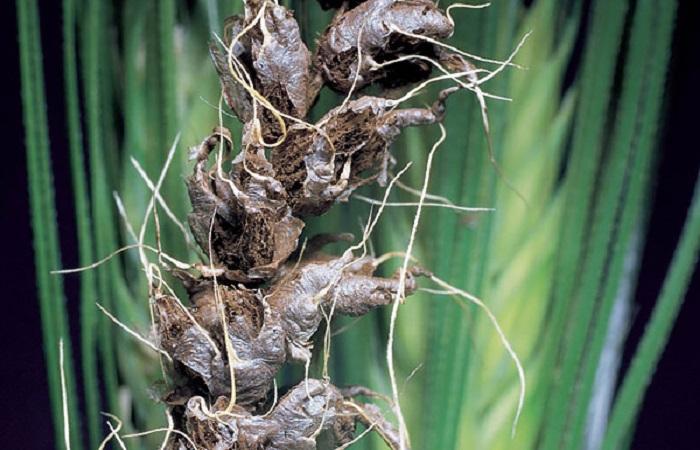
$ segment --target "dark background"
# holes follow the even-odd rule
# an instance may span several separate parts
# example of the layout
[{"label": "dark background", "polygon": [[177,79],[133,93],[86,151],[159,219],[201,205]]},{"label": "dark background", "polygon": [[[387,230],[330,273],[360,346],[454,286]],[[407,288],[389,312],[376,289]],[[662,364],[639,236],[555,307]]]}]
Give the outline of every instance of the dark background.
[{"label": "dark background", "polygon": [[[2,103],[2,133],[0,143],[4,148],[0,168],[2,229],[3,241],[1,261],[4,284],[2,308],[4,318],[0,323],[0,449],[52,449],[52,432],[34,278],[20,93],[16,19],[13,1],[4,0],[2,4]],[[650,314],[682,226],[700,164],[699,130],[700,78],[700,26],[699,1],[680,1],[669,80],[665,122],[662,127],[656,187],[636,298],[635,319],[625,353],[625,364],[644,330],[643,326]],[[700,369],[698,359],[700,278],[697,271],[672,335],[647,395],[634,437],[632,449],[699,449],[700,445],[698,422]],[[77,261],[68,154],[64,132],[60,1],[40,2],[48,107],[58,210],[64,267],[74,267]],[[77,287],[76,277],[66,279],[66,289],[74,300]]]}]

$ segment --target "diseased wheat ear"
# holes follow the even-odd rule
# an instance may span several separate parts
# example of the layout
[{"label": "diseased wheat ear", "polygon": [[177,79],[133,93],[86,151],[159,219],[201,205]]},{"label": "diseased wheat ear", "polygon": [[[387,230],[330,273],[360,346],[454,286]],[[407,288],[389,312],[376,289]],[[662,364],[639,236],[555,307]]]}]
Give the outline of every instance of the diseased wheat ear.
[{"label": "diseased wheat ear", "polygon": [[[270,0],[245,1],[245,16],[228,19],[225,41],[217,37],[209,50],[222,83],[218,127],[189,152],[195,167],[186,181],[192,207],[188,220],[192,236],[159,192],[177,148],[176,141],[157,180],[153,183],[135,159],[132,163],[151,193],[140,230],[134,230],[118,194],[113,194],[130,239],[136,242],[79,271],[95,268],[121,252],[135,248],[148,283],[151,335],[143,335],[98,305],[114,323],[157,354],[169,389],[164,399],[168,427],[120,436],[122,421],[110,415],[109,432],[101,447],[113,440],[124,449],[124,439],[164,432],[161,449],[267,448],[272,449],[312,448],[321,432],[330,432],[339,449],[347,448],[373,431],[395,450],[410,448],[409,431],[402,413],[393,350],[399,307],[418,287],[418,277],[425,276],[447,290],[438,292],[461,296],[483,307],[515,362],[522,385],[514,429],[522,407],[526,380],[519,361],[490,311],[479,299],[448,284],[414,263],[413,251],[423,207],[439,207],[461,212],[488,212],[492,208],[468,208],[427,192],[433,156],[447,134],[442,122],[448,97],[460,90],[473,92],[481,105],[484,130],[490,138],[485,98],[509,100],[484,91],[481,86],[508,67],[520,67],[512,61],[527,35],[505,62],[482,58],[442,43],[455,29],[450,9],[487,7],[455,4],[443,12],[430,0],[401,1],[373,0],[348,2],[321,37],[317,54],[309,55],[291,11]],[[333,318],[339,314],[360,317],[371,310],[392,305],[386,354],[392,395],[390,399],[361,387],[339,389],[331,383],[329,372],[331,346]],[[375,182],[385,187],[382,200],[354,195],[374,206],[358,240],[337,257],[322,252],[323,245],[349,239],[345,236],[324,235],[298,244],[306,216],[325,214],[336,203],[348,200],[359,187]],[[391,146],[405,127],[439,125],[442,135],[429,152],[421,190],[408,187],[398,179],[413,165],[409,162],[394,174]],[[373,257],[370,239],[387,206],[417,207],[406,249]],[[199,261],[178,261],[163,250],[160,238],[159,208],[178,228]],[[343,100],[315,123],[310,123],[307,114],[320,88],[319,81],[343,94]],[[276,375],[287,363],[304,364],[305,377],[279,397]],[[406,70],[410,76],[393,81],[405,91],[396,99],[383,92],[376,96],[363,95],[362,89],[371,84],[386,86],[395,70]],[[326,326],[323,338],[321,380],[309,376],[314,336],[324,321]],[[449,83],[429,108],[409,107],[405,104],[435,82]],[[224,101],[243,123],[242,136],[234,136],[223,125]],[[387,399],[398,426],[386,419],[375,404],[357,402],[357,396]],[[374,275],[377,267],[393,256],[404,258],[400,268],[391,278]],[[393,202],[388,199],[395,185],[417,196],[417,202]],[[189,301],[180,301],[168,273],[181,282]],[[151,217],[155,230],[155,243],[144,242]],[[348,36],[342,49],[332,42],[331,36]],[[475,67],[469,60],[498,65],[490,70]],[[362,424],[366,431],[356,434],[356,424]],[[339,6],[338,2],[326,1],[323,6]],[[431,78],[433,67],[442,73]]]}]

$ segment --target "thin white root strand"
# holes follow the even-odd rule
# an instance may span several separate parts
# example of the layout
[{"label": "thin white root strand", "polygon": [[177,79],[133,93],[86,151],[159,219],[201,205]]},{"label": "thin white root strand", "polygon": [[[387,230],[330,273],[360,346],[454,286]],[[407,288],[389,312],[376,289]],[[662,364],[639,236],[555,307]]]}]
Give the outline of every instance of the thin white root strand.
[{"label": "thin white root strand", "polygon": [[400,406],[399,391],[396,379],[396,374],[394,365],[393,350],[394,337],[399,305],[402,303],[405,296],[405,288],[406,276],[411,253],[414,244],[423,204],[428,187],[433,158],[437,149],[444,141],[446,137],[446,131],[443,125],[439,124],[441,135],[439,139],[433,146],[428,155],[425,172],[424,181],[419,202],[414,218],[411,232],[402,268],[400,272],[398,288],[392,306],[387,347],[387,353],[386,358],[388,367],[395,413],[399,423],[399,450],[405,450],[407,441],[410,441],[404,418]]},{"label": "thin white root strand", "polygon": [[[484,73],[489,74],[493,71],[479,68],[473,68],[468,71],[458,72],[450,72],[434,59],[420,54],[410,54],[401,56],[397,58],[379,63],[372,63],[372,70],[377,70],[387,66],[405,61],[418,60],[426,61],[436,67],[444,75],[431,79],[425,81],[429,83],[448,79],[453,81],[465,89],[475,92],[479,89],[473,79],[468,84],[459,79],[462,77],[473,77],[479,73]],[[511,98],[492,94],[481,91],[481,93],[484,97],[504,101],[512,101]],[[420,85],[421,89],[425,85]]]},{"label": "thin white root strand", "polygon": [[[426,193],[425,198],[441,203],[454,206],[455,205],[452,201],[445,197],[434,194]],[[397,181],[396,185],[401,189],[417,197],[420,197],[421,191],[405,184],[403,182]]]},{"label": "thin white root strand", "polygon": [[[364,258],[367,253],[367,242],[383,211],[387,199],[396,180],[411,166],[410,161],[397,175],[393,177],[386,189],[383,201],[373,219],[369,221],[363,232],[363,240],[348,249],[344,252],[344,256],[351,255],[353,251],[362,248],[363,250],[360,258]],[[331,335],[331,324],[332,318],[336,304],[336,300],[334,297],[332,305],[328,314],[326,314],[325,310],[321,309],[327,324],[324,336],[323,361],[323,378],[328,380],[328,363],[330,355]],[[318,302],[337,284],[345,270],[353,264],[349,262],[340,269],[337,274],[319,293],[315,295],[313,301]],[[307,394],[311,400],[308,390],[308,360],[305,379]]]},{"label": "thin white root strand", "polygon": [[167,428],[163,427],[164,428],[159,428],[142,432],[135,433],[123,435],[122,438],[127,439],[135,438],[163,432],[176,434],[184,438],[193,449],[198,450],[199,448],[186,433],[176,429]]},{"label": "thin white root strand", "polygon": [[121,438],[118,432],[119,428],[115,429],[111,422],[107,421],[106,423],[111,433],[114,433],[114,437],[117,442],[119,446],[122,450],[127,450],[127,448],[125,444]]},{"label": "thin white root strand", "polygon": [[[150,276],[149,263],[144,251],[143,252],[146,231],[148,223],[148,218],[155,207],[155,203],[166,174],[174,156],[180,137],[180,133],[178,133],[168,153],[166,160],[154,189],[152,195],[145,212],[143,221],[140,229],[138,242],[139,246],[139,254],[142,265],[149,283],[149,290],[152,283],[152,277]],[[131,161],[134,167],[138,166],[138,162],[132,156]]]},{"label": "thin white root strand", "polygon": [[422,40],[447,49],[473,60],[488,63],[511,66],[520,69],[523,67],[510,61],[511,60],[502,61],[486,58],[466,52],[460,49],[424,35],[416,34],[399,28],[394,25],[390,25],[390,30],[416,39]]},{"label": "thin white root strand", "polygon": [[453,292],[449,290],[441,290],[429,288],[420,287],[418,290],[419,291],[432,294],[435,295],[453,295]]},{"label": "thin white root strand", "polygon": [[352,252],[364,247],[375,227],[382,213],[390,193],[395,183],[411,166],[413,162],[408,162],[390,181],[384,193],[383,199],[377,212],[371,221],[368,222],[364,232],[362,241],[349,248],[346,252]]},{"label": "thin white root strand", "polygon": [[362,23],[362,24],[358,32],[356,47],[357,45],[357,68],[354,75],[353,81],[349,90],[339,109],[337,110],[342,111],[350,100],[351,97],[356,88],[356,86],[362,66],[362,49],[361,40],[364,28],[366,24],[366,18]]},{"label": "thin white root strand", "polygon": [[[422,204],[422,207],[435,207],[449,209],[462,212],[491,212],[495,211],[495,208],[478,207],[466,207],[441,203],[427,202]],[[384,204],[385,206],[394,207],[415,207],[420,204],[417,202],[389,202]],[[378,200],[374,199],[357,194],[352,197],[372,205],[379,205],[382,203]]]},{"label": "thin white root strand", "polygon": [[309,400],[312,400],[311,393],[310,395],[309,380],[309,375],[311,359],[310,357],[307,357],[304,366],[304,377],[305,389],[307,396]]},{"label": "thin white root strand", "polygon": [[373,430],[376,424],[373,422],[365,430],[353,439],[350,441],[340,446],[335,448],[335,450],[344,450],[348,448],[352,445],[356,443],[366,436],[367,434]]},{"label": "thin white root strand", "polygon": [[338,299],[334,296],[330,310],[327,315],[325,311],[322,307],[321,311],[326,321],[326,327],[324,335],[323,362],[322,376],[324,380],[330,379],[328,372],[328,366],[330,355],[331,340],[332,336],[331,329],[331,323],[336,305]]},{"label": "thin white root strand", "polygon": [[64,345],[62,337],[59,341],[59,364],[61,388],[62,409],[63,421],[63,431],[64,443],[66,450],[71,450],[70,439],[70,419],[68,411],[68,399],[64,363]]},{"label": "thin white root strand", "polygon": [[[224,411],[226,413],[231,413],[236,403],[236,389],[235,366],[238,361],[237,355],[233,347],[230,336],[228,332],[228,325],[226,321],[225,310],[225,306],[222,301],[219,292],[218,280],[215,274],[213,278],[214,295],[216,308],[220,315],[220,319],[224,336],[225,349],[228,360],[231,395],[227,406]],[[213,229],[217,212],[217,208],[215,208],[211,218],[208,236],[208,245],[212,272],[214,272],[214,262],[212,240]]]},{"label": "thin white root strand", "polygon": [[[199,99],[208,106],[212,108],[212,109],[219,110],[220,106],[218,107],[209,101],[204,97],[200,95]],[[225,111],[223,111],[222,114],[225,115],[230,118],[234,119],[238,119],[237,116],[236,116]]]},{"label": "thin white root strand", "polygon": [[117,206],[117,210],[124,223],[127,232],[134,242],[138,242],[138,238],[136,234],[132,225],[128,219],[127,213],[121,198],[117,191],[113,191],[113,197]]},{"label": "thin white root strand", "polygon": [[465,291],[451,285],[433,275],[429,278],[437,284],[447,290],[444,295],[456,295],[466,299],[478,306],[485,312],[496,330],[503,345],[513,361],[517,369],[520,385],[518,404],[511,431],[511,437],[515,436],[517,426],[524,404],[526,389],[526,382],[525,373],[521,363],[518,357],[494,315],[484,302],[475,296]]},{"label": "thin white root strand", "polygon": [[330,399],[326,399],[326,401],[324,405],[324,411],[322,415],[321,414],[321,419],[320,423],[318,427],[310,437],[312,440],[313,438],[314,442],[321,433],[325,424],[326,418],[327,417],[326,412],[328,412]]},{"label": "thin white root strand", "polygon": [[[353,401],[347,400],[344,403],[345,405],[350,406],[357,410],[361,416],[362,416],[370,423],[370,427],[376,427],[376,422],[366,413],[365,409]],[[381,428],[377,427],[377,432],[388,445],[391,439],[387,436],[383,432]]]},{"label": "thin white root strand", "polygon": [[[124,246],[116,250],[99,260],[86,266],[78,267],[78,268],[54,270],[50,271],[50,274],[71,274],[94,269],[107,262],[121,253],[133,249],[137,249],[141,250],[144,249],[155,253],[159,253],[157,249],[149,245],[142,245],[137,243]],[[176,267],[185,270],[192,268],[193,267],[189,264],[178,260],[164,253],[162,253],[163,258],[174,265]]]},{"label": "thin white root strand", "polygon": [[[441,81],[448,80],[455,80],[461,77],[474,75],[479,70],[469,70],[465,71],[445,74],[433,77],[424,81],[410,90],[400,98],[387,101],[387,103],[393,109],[397,107],[402,103],[411,99],[421,93],[421,91],[431,84]],[[477,86],[479,84],[475,82],[470,82],[469,85]],[[476,91],[473,87],[471,90]]]},{"label": "thin white root strand", "polygon": [[504,62],[500,64],[497,68],[484,77],[478,80],[479,85],[483,84],[493,78],[505,69],[507,66],[512,65],[512,61],[519,52],[520,50],[532,33],[532,31],[528,31],[521,39],[518,43],[515,48]]},{"label": "thin white root strand", "polygon": [[411,379],[422,369],[424,365],[423,363],[419,363],[411,372],[405,379],[401,389],[401,392],[403,392]]},{"label": "thin white root strand", "polygon": [[[393,252],[389,252],[385,253],[378,257],[372,262],[372,266],[376,268],[377,267],[389,260],[398,257],[406,257],[406,253],[401,251],[395,251]],[[417,259],[411,255],[408,256],[412,262],[417,262]]]},{"label": "thin white root strand", "polygon": [[98,447],[97,450],[103,450],[106,446],[112,439],[117,439],[118,443],[123,450],[126,450],[126,447],[118,433],[122,429],[123,423],[117,416],[107,413],[103,413],[101,414],[115,421],[117,425],[115,429],[109,420],[105,422],[110,430],[110,432],[103,440]]},{"label": "thin white root strand", "polygon": [[172,433],[174,429],[174,422],[172,417],[168,410],[166,408],[166,414],[168,427],[160,448],[160,450],[165,450],[166,447]]},{"label": "thin white root strand", "polygon": [[303,258],[304,254],[305,253],[308,240],[308,238],[304,238],[299,253],[299,255],[292,270],[292,273],[296,272]]},{"label": "thin white root strand", "polygon": [[471,4],[455,3],[447,7],[445,11],[447,18],[454,27],[455,23],[451,15],[450,12],[451,9],[481,9],[485,8],[490,7],[491,3],[487,2],[488,3],[476,4]]},{"label": "thin white root strand", "polygon": [[154,351],[166,357],[170,361],[172,362],[172,359],[168,353],[158,347],[150,341],[139,334],[120,321],[106,309],[97,302],[96,305],[110,320],[121,328],[133,337]]},{"label": "thin white root strand", "polygon": [[117,422],[117,426],[115,429],[110,421],[106,421],[107,426],[110,430],[110,434],[112,434],[114,438],[117,442],[119,446],[122,450],[128,450],[124,442],[119,434],[119,432],[123,426],[123,422],[119,418],[114,415],[107,413],[101,413],[109,418]]},{"label": "thin white root strand", "polygon": [[351,329],[354,326],[361,320],[361,317],[356,317],[358,318],[355,318],[349,323],[334,331],[331,335],[333,337],[340,335]]},{"label": "thin white root strand", "polygon": [[88,265],[76,268],[68,269],[52,270],[49,274],[68,274],[81,272],[94,269],[107,262],[121,253],[131,249],[135,249],[140,247],[139,244],[133,244],[122,247],[118,249],[101,259],[95,262]]},{"label": "thin white root strand", "polygon": [[263,418],[268,416],[273,412],[275,407],[276,407],[278,399],[278,387],[277,383],[276,378],[273,378],[273,401],[270,407],[267,412],[262,415]]},{"label": "thin white root strand", "polygon": [[156,194],[156,199],[168,217],[179,229],[188,246],[194,247],[193,243],[187,228],[177,217],[173,211],[170,208],[159,192],[156,193],[154,184],[140,164],[136,160],[132,159],[135,169],[146,185],[151,192]]}]

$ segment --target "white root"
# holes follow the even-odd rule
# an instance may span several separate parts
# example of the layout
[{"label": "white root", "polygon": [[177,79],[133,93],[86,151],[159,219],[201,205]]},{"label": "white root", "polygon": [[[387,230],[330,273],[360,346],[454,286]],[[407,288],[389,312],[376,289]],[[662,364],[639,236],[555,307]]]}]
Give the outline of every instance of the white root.
[{"label": "white root", "polygon": [[167,434],[176,434],[182,437],[191,445],[194,450],[198,450],[199,448],[189,436],[185,433],[179,430],[175,429],[171,426],[172,420],[168,412],[169,422],[169,427],[165,428],[158,428],[142,432],[135,433],[123,435],[121,438],[128,439],[146,436],[157,433],[165,432]]},{"label": "white root", "polygon": [[[156,195],[155,187],[152,181],[137,160],[132,160],[132,161],[137,172],[152,193],[154,193],[158,202],[168,217],[179,229],[187,245],[192,249],[196,250],[187,227],[181,222],[170,208],[159,192]],[[123,205],[119,207],[122,201],[118,201],[118,206],[120,213],[124,210]],[[115,200],[119,197],[115,195]],[[133,234],[133,230],[132,232],[129,234]]]},{"label": "white root", "polygon": [[113,433],[114,438],[119,446],[123,450],[128,450],[124,442],[119,434],[122,424],[116,417],[108,414],[104,414],[118,421],[117,427],[115,428],[110,421],[106,421],[106,424],[110,430],[111,433]]},{"label": "white root", "polygon": [[517,68],[522,68],[522,66],[515,64],[510,60],[501,61],[482,57],[477,55],[466,52],[460,49],[427,36],[413,33],[399,28],[392,24],[390,27],[391,30],[410,37],[428,42],[437,46],[442,47],[466,57],[477,61],[507,66],[511,66]]},{"label": "white root", "polygon": [[335,448],[335,450],[343,450],[348,448],[359,441],[375,428],[376,424],[376,423],[373,422],[365,430],[353,439],[350,441],[340,446]]},{"label": "white root", "polygon": [[149,348],[158,353],[162,355],[167,359],[172,362],[172,359],[168,353],[163,350],[159,348],[153,343],[135,331],[130,328],[118,319],[100,304],[96,302],[96,306],[100,309],[100,311],[104,314],[114,323],[125,331],[137,340],[145,345]]},{"label": "white root", "polygon": [[[152,281],[150,273],[148,259],[143,251],[146,231],[149,217],[155,207],[156,199],[165,178],[165,176],[174,156],[180,137],[179,132],[174,142],[169,151],[164,165],[162,169],[145,212],[144,217],[138,237],[139,253],[142,265],[150,285]],[[132,156],[131,161],[134,167],[138,166],[138,163]]]},{"label": "white root", "polygon": [[115,421],[117,424],[116,428],[112,425],[110,421],[106,421],[107,426],[110,430],[110,432],[103,440],[98,447],[97,450],[103,450],[106,446],[112,439],[116,439],[121,449],[126,450],[126,446],[123,441],[119,435],[119,432],[123,426],[123,422],[116,416],[108,413],[103,413],[101,414]]},{"label": "white root", "polygon": [[363,239],[358,243],[346,250],[345,253],[351,253],[359,249],[364,247],[375,227],[386,205],[390,193],[395,183],[411,166],[413,162],[408,162],[389,182],[384,194],[382,201],[378,210],[371,221],[369,221],[363,234]]},{"label": "white root", "polygon": [[129,220],[127,215],[126,210],[120,196],[117,191],[113,191],[113,196],[118,212],[124,223],[126,228],[127,232],[134,242],[138,242],[138,238]]},{"label": "white root", "polygon": [[446,132],[443,125],[439,124],[441,132],[440,138],[433,146],[429,153],[426,166],[423,186],[417,209],[414,218],[411,232],[404,259],[403,265],[400,271],[398,288],[392,305],[386,358],[388,367],[395,413],[399,423],[399,442],[400,450],[404,450],[409,439],[408,432],[403,416],[400,405],[399,392],[396,380],[396,374],[394,365],[393,348],[395,329],[399,305],[405,300],[405,286],[409,260],[414,244],[423,204],[427,191],[433,158],[436,151],[439,146],[446,139]]},{"label": "white root", "polygon": [[[479,68],[470,69],[469,71],[459,72],[450,72],[438,62],[432,58],[418,54],[410,54],[401,56],[397,58],[380,63],[372,62],[372,70],[378,70],[387,66],[405,61],[418,60],[426,61],[436,67],[445,77],[438,77],[431,80],[426,80],[430,83],[448,79],[453,81],[463,88],[475,92],[480,89],[475,85],[473,78],[469,84],[459,79],[463,77],[474,78],[475,74],[484,73],[489,74],[493,71]],[[481,91],[481,94],[486,98],[505,101],[512,101],[511,98],[496,95]]]},{"label": "white root", "polygon": [[174,429],[174,422],[171,414],[166,409],[166,414],[168,427],[161,445],[159,450],[165,450],[166,447],[169,439]]},{"label": "white root", "polygon": [[431,280],[446,290],[445,292],[431,291],[436,294],[449,295],[462,297],[475,304],[485,312],[496,330],[503,345],[516,366],[520,384],[520,389],[517,408],[513,422],[511,432],[512,436],[515,436],[517,425],[523,408],[526,391],[526,381],[524,369],[518,357],[494,315],[484,302],[475,296],[465,291],[451,285],[435,276],[430,276]]},{"label": "white root", "polygon": [[[447,71],[438,63],[428,58],[417,55],[408,55],[402,58],[410,59],[411,57],[430,61],[445,74],[427,80],[412,89],[402,97],[392,102],[394,108],[418,94],[423,89],[430,84],[439,81],[449,79],[454,81],[467,89],[474,91],[480,106],[482,119],[482,125],[486,135],[490,161],[499,176],[510,190],[516,194],[527,207],[529,202],[517,189],[505,175],[496,160],[493,148],[488,117],[488,111],[485,99],[488,95],[481,90],[481,85],[492,79],[509,66],[518,66],[511,63],[533,31],[529,31],[525,34],[505,61],[492,61],[500,65],[494,70],[488,72],[483,78],[476,78],[475,74],[484,71],[477,69],[461,72],[451,73]],[[436,45],[442,46],[467,57],[473,57],[458,49],[428,37],[415,34],[398,28],[392,24],[391,30],[417,39],[421,39]],[[471,81],[466,85],[458,79],[466,75]]]},{"label": "white root", "polygon": [[[228,404],[224,411],[226,413],[231,413],[236,403],[236,388],[235,367],[238,360],[237,356],[232,344],[228,331],[228,325],[226,321],[225,310],[225,306],[222,301],[220,296],[218,282],[215,274],[213,280],[214,295],[216,308],[220,315],[221,324],[222,328],[226,352],[228,360],[231,393]],[[215,208],[210,222],[209,237],[208,235],[209,254],[213,256],[212,239],[213,228],[217,212],[217,208]],[[211,261],[211,268],[214,269],[212,256]]]},{"label": "white root", "polygon": [[[158,254],[158,249],[155,248],[149,245],[142,245],[137,243],[124,246],[114,251],[100,260],[85,266],[69,269],[63,269],[50,271],[51,274],[65,274],[78,273],[84,271],[95,269],[101,265],[109,261],[121,253],[132,249],[147,250]],[[178,260],[164,253],[162,253],[163,258],[178,268],[184,270],[192,268],[193,266],[187,263]]]},{"label": "white root", "polygon": [[347,104],[350,100],[353,93],[356,88],[362,66],[362,50],[361,39],[365,25],[366,25],[366,18],[362,24],[358,32],[357,43],[357,68],[350,88],[345,98],[341,104],[339,110],[343,110]]},{"label": "white root", "polygon": [[[453,210],[460,212],[472,213],[475,212],[492,212],[496,210],[494,208],[478,207],[466,207],[441,203],[428,202],[420,204],[419,202],[389,202],[384,205],[390,207],[415,207],[420,205],[423,207],[432,207],[443,208]],[[379,205],[383,203],[378,200],[363,196],[363,195],[356,194],[352,196],[366,203],[374,205]]]},{"label": "white root", "polygon": [[63,431],[64,443],[66,450],[71,450],[70,435],[70,419],[68,409],[68,398],[64,365],[64,345],[62,337],[59,341],[59,365],[61,389],[62,410],[63,422]]}]

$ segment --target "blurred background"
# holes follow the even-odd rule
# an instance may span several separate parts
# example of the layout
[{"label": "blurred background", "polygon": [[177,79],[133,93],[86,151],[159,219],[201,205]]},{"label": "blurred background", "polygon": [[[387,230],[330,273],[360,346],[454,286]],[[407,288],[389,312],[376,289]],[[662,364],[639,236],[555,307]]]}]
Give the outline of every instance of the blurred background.
[{"label": "blurred background", "polygon": [[[698,178],[700,160],[695,129],[698,100],[698,4],[690,1],[534,1],[496,0],[484,10],[453,10],[457,25],[450,44],[485,57],[505,59],[526,31],[534,32],[515,60],[528,70],[509,70],[485,86],[487,91],[512,98],[513,102],[489,102],[494,148],[504,176],[500,177],[490,161],[475,98],[462,92],[448,102],[447,139],[437,153],[429,191],[460,205],[495,207],[494,214],[461,214],[444,209],[425,210],[415,255],[438,276],[479,296],[491,307],[524,364],[529,387],[516,438],[509,437],[519,387],[515,369],[483,312],[458,300],[420,292],[399,313],[396,350],[403,406],[415,448],[464,449],[697,448],[693,425],[697,424],[699,366],[696,353],[699,287],[693,258],[672,264]],[[162,408],[152,400],[151,388],[158,380],[158,361],[98,315],[94,301],[107,305],[125,322],[147,335],[146,286],[131,252],[84,276],[42,277],[31,246],[38,241],[45,269],[77,267],[97,259],[130,242],[113,206],[112,191],[118,191],[135,226],[139,226],[149,191],[130,167],[129,156],[137,158],[155,178],[178,131],[181,149],[165,185],[164,197],[182,219],[189,209],[182,179],[190,171],[185,148],[199,142],[217,122],[218,82],[207,55],[207,43],[228,15],[240,11],[240,2],[224,0],[102,2],[98,0],[36,1],[3,2],[4,132],[10,136],[2,169],[2,207],[7,248],[2,262],[6,283],[7,318],[2,325],[2,448],[57,448],[55,367],[57,337],[71,340],[70,382],[75,448],[93,448],[105,432],[99,410],[117,413],[131,430],[153,429],[164,422]],[[359,320],[338,320],[333,344],[331,376],[336,384],[361,384],[389,393],[385,356],[388,311],[379,311]],[[417,188],[421,185],[426,155],[439,133],[433,128],[407,130],[394,148],[400,164],[415,161],[404,182]],[[405,249],[414,208],[389,208],[372,242],[376,253]],[[355,232],[370,210],[364,202],[354,200],[311,222],[306,232]],[[332,17],[314,1],[288,1],[310,46]],[[25,76],[36,88],[33,104],[47,107],[22,110],[18,16],[26,31],[22,39],[27,54],[41,57],[25,61]],[[164,225],[165,246],[172,254],[193,260],[173,226]],[[325,89],[312,115],[317,118],[340,100]],[[156,448],[156,439],[130,442],[130,448]],[[283,373],[282,382],[295,382],[301,377],[298,368]],[[384,448],[378,440],[366,439],[353,448]],[[689,226],[689,253],[697,256],[697,238]],[[392,201],[413,201],[409,193],[395,192]],[[430,103],[436,90],[429,90],[415,104]],[[382,192],[371,187],[361,194],[377,198]],[[509,183],[529,201],[526,206],[509,187]]]}]

